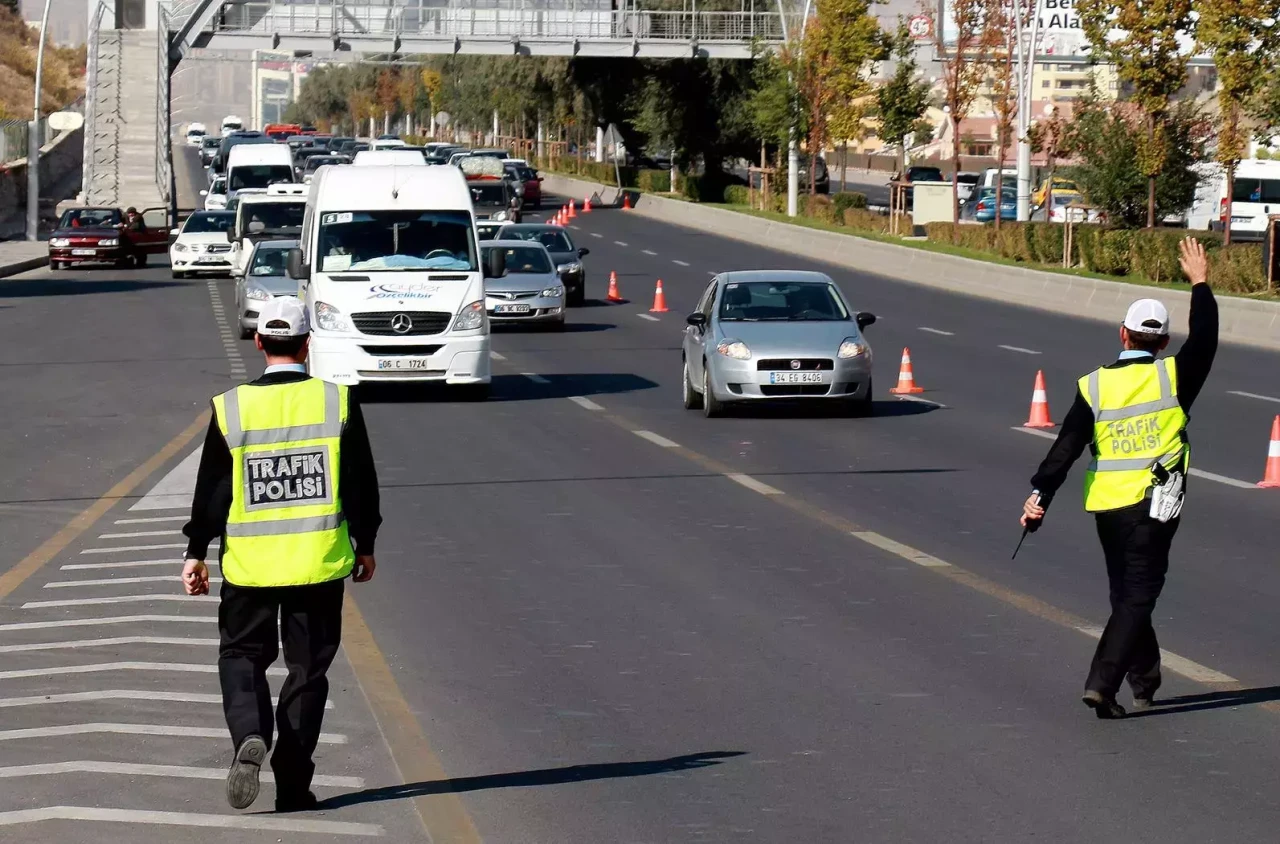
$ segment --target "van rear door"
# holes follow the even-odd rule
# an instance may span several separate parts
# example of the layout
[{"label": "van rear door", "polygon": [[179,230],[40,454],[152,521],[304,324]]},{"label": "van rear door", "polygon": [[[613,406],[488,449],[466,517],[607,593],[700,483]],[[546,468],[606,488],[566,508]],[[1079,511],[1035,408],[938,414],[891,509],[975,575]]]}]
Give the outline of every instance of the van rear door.
[{"label": "van rear door", "polygon": [[1266,230],[1268,214],[1280,214],[1280,173],[1263,177],[1250,175],[1236,176],[1232,192],[1231,227],[1233,232],[1249,239],[1261,239]]}]

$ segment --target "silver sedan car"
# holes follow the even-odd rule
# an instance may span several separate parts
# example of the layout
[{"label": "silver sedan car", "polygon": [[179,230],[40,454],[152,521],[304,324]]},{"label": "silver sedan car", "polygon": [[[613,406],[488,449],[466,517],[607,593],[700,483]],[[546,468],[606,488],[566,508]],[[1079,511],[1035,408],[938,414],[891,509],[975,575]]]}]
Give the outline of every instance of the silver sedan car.
[{"label": "silver sedan car", "polygon": [[565,288],[557,272],[555,265],[545,247],[538,243],[515,240],[494,240],[480,243],[484,255],[494,250],[505,251],[506,273],[500,278],[485,278],[486,309],[491,323],[526,323],[541,324],[553,330],[563,330],[565,323]]},{"label": "silver sedan car", "polygon": [[853,415],[868,415],[872,408],[872,353],[862,331],[876,320],[874,314],[854,312],[832,280],[823,273],[796,271],[735,271],[716,276],[707,286],[696,311],[688,316],[683,343],[683,398],[686,409],[702,409],[707,417],[720,415],[731,403],[782,399],[841,403]]},{"label": "silver sedan car", "polygon": [[259,311],[262,305],[273,298],[283,296],[298,296],[299,282],[287,276],[286,269],[288,250],[299,246],[299,240],[265,240],[257,243],[247,263],[247,270],[244,276],[238,277],[236,287],[236,296],[240,335],[242,339],[251,338],[256,331]]}]

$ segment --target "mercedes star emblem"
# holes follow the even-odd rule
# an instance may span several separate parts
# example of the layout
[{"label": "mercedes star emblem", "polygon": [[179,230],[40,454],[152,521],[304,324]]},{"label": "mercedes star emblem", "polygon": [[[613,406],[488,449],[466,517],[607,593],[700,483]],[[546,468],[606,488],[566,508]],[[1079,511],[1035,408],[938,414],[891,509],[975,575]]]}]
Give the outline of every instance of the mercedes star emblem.
[{"label": "mercedes star emblem", "polygon": [[791,360],[790,364],[791,370],[799,370],[801,367],[801,361],[797,360]]},{"label": "mercedes star emblem", "polygon": [[398,334],[407,334],[413,327],[412,321],[407,314],[400,313],[393,316],[391,320],[391,327],[394,332]]}]

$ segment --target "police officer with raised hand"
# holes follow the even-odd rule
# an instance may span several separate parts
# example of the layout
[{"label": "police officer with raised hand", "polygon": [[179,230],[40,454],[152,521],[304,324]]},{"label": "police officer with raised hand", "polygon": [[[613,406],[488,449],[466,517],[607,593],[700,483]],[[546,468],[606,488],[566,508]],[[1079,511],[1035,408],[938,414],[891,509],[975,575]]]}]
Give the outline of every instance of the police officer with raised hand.
[{"label": "police officer with raised hand", "polygon": [[1207,380],[1218,344],[1218,308],[1207,281],[1208,269],[1204,247],[1190,236],[1180,243],[1180,265],[1192,284],[1188,339],[1172,358],[1157,358],[1169,343],[1169,313],[1163,304],[1151,298],[1132,303],[1119,333],[1123,349],[1118,359],[1080,378],[1076,398],[1051,449],[1031,481],[1034,490],[1025,503],[1021,522],[1025,526],[1039,522],[1074,462],[1088,446],[1092,456],[1085,479],[1085,509],[1094,514],[1105,557],[1110,588],[1111,615],[1097,647],[1082,700],[1101,719],[1121,718],[1127,713],[1115,698],[1126,677],[1133,693],[1135,710],[1149,708],[1161,683],[1160,654],[1151,616],[1167,575],[1170,546],[1178,527],[1190,454],[1186,430],[1190,408]]},{"label": "police officer with raised hand", "polygon": [[[376,472],[360,407],[346,387],[311,378],[306,372],[310,327],[305,305],[293,296],[267,301],[260,310],[256,344],[268,363],[262,377],[215,397],[194,492],[183,578],[187,595],[208,594],[210,577],[204,560],[211,540],[222,536],[219,670],[225,715],[234,745],[234,757],[225,785],[231,807],[247,809],[258,796],[260,769],[275,738],[271,762],[276,785],[276,812],[307,810],[317,806],[310,785],[328,690],[326,673],[339,649],[344,578],[367,583],[375,573],[374,543],[381,520]],[[277,657],[279,641],[288,670],[274,715],[265,672]]]}]

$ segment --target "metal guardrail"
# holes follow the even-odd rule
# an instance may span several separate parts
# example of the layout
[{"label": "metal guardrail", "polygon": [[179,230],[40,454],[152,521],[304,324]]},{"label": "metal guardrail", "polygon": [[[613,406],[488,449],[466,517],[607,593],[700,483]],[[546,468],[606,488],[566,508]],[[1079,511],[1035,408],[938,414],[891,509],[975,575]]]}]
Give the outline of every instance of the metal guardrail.
[{"label": "metal guardrail", "polygon": [[155,179],[160,198],[166,204],[170,204],[173,195],[172,144],[170,129],[171,110],[170,97],[171,89],[169,33],[171,20],[169,10],[162,6],[158,6],[157,29],[157,55],[158,71],[157,75],[156,118],[156,142]]},{"label": "metal guardrail", "polygon": [[111,11],[105,2],[99,2],[90,20],[87,41],[86,91],[84,135],[85,148],[82,167],[82,190],[84,197],[88,200],[94,187],[97,172],[95,158],[97,131],[99,91],[98,86],[100,66],[100,40],[99,35],[104,16]]}]

